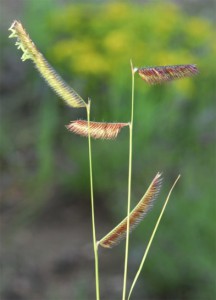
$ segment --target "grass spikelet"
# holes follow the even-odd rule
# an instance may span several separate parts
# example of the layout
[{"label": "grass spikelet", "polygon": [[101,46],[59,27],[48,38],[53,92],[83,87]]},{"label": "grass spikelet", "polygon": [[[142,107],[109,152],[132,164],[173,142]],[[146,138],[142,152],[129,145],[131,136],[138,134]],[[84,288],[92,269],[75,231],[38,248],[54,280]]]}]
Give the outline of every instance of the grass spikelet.
[{"label": "grass spikelet", "polygon": [[141,78],[149,84],[158,84],[169,81],[186,77],[192,76],[197,74],[198,72],[196,65],[192,64],[188,64],[186,65],[182,65],[162,66],[148,67],[142,68],[138,68],[138,72]]},{"label": "grass spikelet", "polygon": [[[119,133],[122,127],[129,126],[129,123],[116,123],[96,122],[90,122],[89,125],[91,138],[98,139],[115,139]],[[76,134],[86,137],[88,137],[88,122],[84,120],[75,120],[77,121],[73,121],[68,125],[66,125],[66,128],[70,131],[74,132]]]},{"label": "grass spikelet", "polygon": [[[131,212],[129,216],[130,226],[130,231],[132,231],[141,221],[152,206],[154,201],[158,195],[161,187],[162,178],[160,173],[157,173],[146,192],[142,198],[136,206]],[[104,237],[99,241],[96,243],[99,245],[106,248],[111,248],[116,245],[123,239],[125,238],[127,229],[127,217],[122,221],[111,231]]]},{"label": "grass spikelet", "polygon": [[10,34],[9,38],[17,38],[17,42],[15,44],[17,48],[22,50],[23,54],[21,58],[23,62],[28,59],[32,60],[40,73],[46,81],[51,88],[66,102],[69,106],[78,108],[81,107],[86,107],[86,103],[72,88],[67,85],[65,81],[61,78],[45,59],[43,55],[39,52],[20,22],[14,21],[9,29],[12,33]]}]

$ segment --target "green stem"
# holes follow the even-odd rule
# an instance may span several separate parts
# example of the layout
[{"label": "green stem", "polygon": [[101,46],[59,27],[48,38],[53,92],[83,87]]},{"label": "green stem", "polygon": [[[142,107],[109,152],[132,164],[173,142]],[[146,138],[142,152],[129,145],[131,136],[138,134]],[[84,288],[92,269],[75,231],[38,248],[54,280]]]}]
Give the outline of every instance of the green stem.
[{"label": "green stem", "polygon": [[98,252],[96,238],[95,218],[94,211],[94,202],[93,185],[93,181],[92,162],[92,156],[91,145],[90,126],[90,99],[88,102],[88,105],[86,105],[87,112],[88,128],[88,140],[89,158],[90,178],[90,184],[91,202],[91,206],[92,220],[92,224],[93,242],[95,266],[95,276],[96,294],[96,299],[99,300],[100,300],[99,278],[98,256]]},{"label": "green stem", "polygon": [[134,287],[142,269],[148,253],[155,235],[155,234],[157,230],[164,212],[170,197],[171,193],[180,177],[180,174],[175,181],[169,192],[162,209],[155,226],[153,231],[152,233],[146,249],[144,255],[142,259],[138,270],[136,274],[130,289],[129,294],[127,300],[129,300]]},{"label": "green stem", "polygon": [[131,60],[132,83],[132,87],[131,106],[131,116],[129,128],[129,160],[128,179],[128,194],[127,213],[127,229],[126,238],[125,253],[124,272],[123,287],[122,300],[125,300],[126,298],[127,277],[128,263],[129,242],[130,225],[129,218],[131,202],[131,187],[132,167],[132,153],[133,131],[133,127],[134,107],[134,71],[133,66]]}]

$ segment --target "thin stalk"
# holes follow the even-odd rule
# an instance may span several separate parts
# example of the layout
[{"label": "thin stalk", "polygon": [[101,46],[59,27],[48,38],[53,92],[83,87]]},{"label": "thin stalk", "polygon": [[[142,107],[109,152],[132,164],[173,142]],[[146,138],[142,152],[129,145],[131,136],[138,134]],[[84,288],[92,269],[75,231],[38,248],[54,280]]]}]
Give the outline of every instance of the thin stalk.
[{"label": "thin stalk", "polygon": [[169,192],[167,197],[163,206],[160,214],[157,221],[151,236],[146,249],[144,255],[142,259],[138,270],[136,274],[130,289],[129,294],[127,300],[129,300],[134,287],[142,269],[147,256],[153,240],[156,232],[157,230],[162,217],[168,202],[173,189],[174,189],[175,186],[180,177],[180,174],[175,181]]},{"label": "thin stalk", "polygon": [[129,243],[130,224],[129,220],[131,201],[131,187],[132,167],[132,154],[133,146],[132,148],[133,136],[133,128],[134,108],[134,71],[132,61],[130,61],[131,65],[132,79],[132,86],[131,105],[131,117],[129,127],[129,160],[128,179],[128,193],[127,212],[127,231],[126,236],[125,253],[124,272],[123,287],[122,300],[126,300],[127,277],[128,263]]},{"label": "thin stalk", "polygon": [[93,180],[92,161],[91,140],[90,131],[90,100],[89,100],[87,105],[86,106],[87,113],[88,127],[88,139],[89,159],[90,179],[90,184],[91,204],[92,223],[93,243],[94,254],[95,266],[95,275],[96,295],[96,299],[99,300],[100,300],[99,278],[99,274],[98,257],[98,252],[96,238],[96,228],[95,224],[94,205],[94,201],[93,184]]}]

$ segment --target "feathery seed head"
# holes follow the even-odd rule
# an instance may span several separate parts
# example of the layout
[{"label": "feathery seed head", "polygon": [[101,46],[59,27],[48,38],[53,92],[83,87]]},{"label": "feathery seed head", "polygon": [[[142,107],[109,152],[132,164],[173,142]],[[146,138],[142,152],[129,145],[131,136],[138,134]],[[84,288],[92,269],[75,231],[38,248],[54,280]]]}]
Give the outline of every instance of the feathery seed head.
[{"label": "feathery seed head", "polygon": [[23,62],[28,59],[31,59],[40,73],[44,78],[51,88],[70,106],[79,108],[80,107],[86,107],[86,104],[84,100],[70,87],[65,82],[56,72],[50,65],[43,56],[37,49],[35,45],[32,41],[20,22],[14,21],[9,29],[12,33],[10,34],[9,38],[17,38],[16,44],[17,48],[22,50],[23,54],[21,58]]},{"label": "feathery seed head", "polygon": [[76,134],[86,137],[88,137],[88,133],[90,129],[90,136],[95,139],[115,139],[122,128],[126,126],[129,126],[129,123],[116,123],[96,122],[90,122],[89,125],[90,125],[88,128],[88,122],[84,120],[75,120],[77,121],[73,121],[68,125],[66,125],[66,128],[70,131],[74,132]]},{"label": "feathery seed head", "polygon": [[197,66],[193,64],[190,64],[186,65],[180,65],[164,66],[146,67],[142,68],[138,68],[138,72],[141,78],[149,84],[158,84],[169,81],[185,77],[196,75],[198,72]]},{"label": "feathery seed head", "polygon": [[[145,216],[147,213],[151,208],[160,191],[162,182],[161,174],[157,173],[146,192],[142,198],[136,206],[130,213],[129,218],[129,225],[130,229],[128,230],[132,231],[141,221]],[[116,245],[123,239],[126,237],[127,229],[127,216],[126,218],[122,220],[119,224],[104,237],[99,241],[98,240],[98,245],[99,245],[106,248],[111,248]]]}]

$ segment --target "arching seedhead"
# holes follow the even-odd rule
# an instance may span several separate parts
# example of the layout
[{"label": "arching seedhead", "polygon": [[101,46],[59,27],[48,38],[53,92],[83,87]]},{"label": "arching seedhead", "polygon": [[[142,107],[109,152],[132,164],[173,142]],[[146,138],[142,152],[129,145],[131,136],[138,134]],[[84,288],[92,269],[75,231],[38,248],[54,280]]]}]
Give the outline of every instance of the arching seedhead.
[{"label": "arching seedhead", "polygon": [[67,84],[57,73],[38,50],[34,44],[24,28],[21,23],[15,20],[9,29],[11,32],[9,38],[17,38],[16,44],[17,48],[22,50],[23,54],[21,58],[23,62],[28,59],[32,60],[40,73],[44,78],[50,87],[66,102],[69,106],[78,108],[82,107],[86,107],[86,104],[84,100],[70,87]]},{"label": "arching seedhead", "polygon": [[[129,216],[129,230],[132,231],[141,221],[145,216],[149,210],[152,206],[160,191],[161,186],[162,182],[161,174],[157,173],[146,192],[142,198],[136,206],[131,212]],[[96,244],[106,248],[111,248],[118,244],[118,243],[126,237],[127,229],[127,217],[122,221],[112,230],[104,237],[99,241]]]}]

